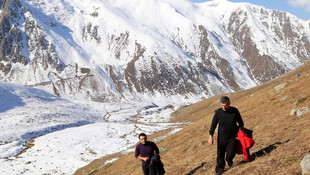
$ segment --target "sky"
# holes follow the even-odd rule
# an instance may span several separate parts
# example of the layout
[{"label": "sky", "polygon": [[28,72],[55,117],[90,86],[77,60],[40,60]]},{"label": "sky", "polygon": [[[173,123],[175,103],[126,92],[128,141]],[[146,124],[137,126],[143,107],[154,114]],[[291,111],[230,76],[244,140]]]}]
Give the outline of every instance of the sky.
[{"label": "sky", "polygon": [[[228,0],[231,2],[246,2],[257,5],[263,6],[269,9],[274,9],[282,11],[285,11],[297,16],[297,17],[302,19],[305,20],[310,20],[310,0]],[[201,2],[212,1],[210,0],[191,0],[189,1],[196,2]]]}]

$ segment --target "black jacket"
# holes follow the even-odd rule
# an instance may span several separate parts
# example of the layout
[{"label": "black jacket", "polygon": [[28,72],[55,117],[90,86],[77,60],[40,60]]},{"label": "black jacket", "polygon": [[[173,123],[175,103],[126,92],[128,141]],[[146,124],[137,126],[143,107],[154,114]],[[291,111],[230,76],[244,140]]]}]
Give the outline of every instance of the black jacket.
[{"label": "black jacket", "polygon": [[[220,108],[215,112],[209,132],[212,137],[216,128],[217,124],[219,124],[218,135],[222,138],[228,138],[235,137],[235,136],[238,132],[239,127],[243,127],[244,125],[240,114],[237,108],[233,107],[229,107],[227,111],[225,111],[221,108]],[[239,126],[238,128],[237,124],[238,122]]]},{"label": "black jacket", "polygon": [[160,158],[159,154],[155,154],[151,159],[150,164],[151,167],[152,165],[154,169],[155,168],[157,173],[160,175],[161,175],[165,174],[164,165],[161,161]]}]

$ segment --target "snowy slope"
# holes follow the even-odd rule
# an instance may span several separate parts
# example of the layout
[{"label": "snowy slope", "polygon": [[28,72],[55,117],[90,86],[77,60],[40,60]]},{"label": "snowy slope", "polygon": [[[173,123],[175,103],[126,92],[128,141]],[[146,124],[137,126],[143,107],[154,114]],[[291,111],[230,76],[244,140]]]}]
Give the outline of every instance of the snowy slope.
[{"label": "snowy slope", "polygon": [[[16,150],[2,150],[1,152],[4,157],[12,156],[17,154],[23,146],[23,141],[31,139],[42,135],[69,127],[74,127],[93,123],[102,120],[100,115],[94,112],[90,113],[88,108],[75,104],[65,99],[63,99],[38,89],[29,88],[5,83],[1,83],[1,102],[3,103],[1,106],[1,130],[2,128],[1,137],[1,144],[7,143],[11,142],[12,145],[16,146]],[[3,138],[7,139],[2,140]]]},{"label": "snowy slope", "polygon": [[137,136],[140,132],[144,132],[148,134],[164,129],[171,128],[173,132],[177,131],[181,123],[168,123],[172,109],[153,104],[141,103],[123,103],[111,104],[75,102],[60,98],[41,90],[0,82],[1,109],[0,120],[1,125],[0,142],[0,174],[71,174],[79,168],[86,165],[92,161],[106,155],[121,151],[125,151],[137,143]]}]

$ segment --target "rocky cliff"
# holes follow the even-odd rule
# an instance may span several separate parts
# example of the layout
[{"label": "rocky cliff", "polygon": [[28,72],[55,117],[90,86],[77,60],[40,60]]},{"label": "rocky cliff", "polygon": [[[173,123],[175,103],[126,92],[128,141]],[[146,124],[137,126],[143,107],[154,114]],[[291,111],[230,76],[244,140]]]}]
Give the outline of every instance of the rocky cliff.
[{"label": "rocky cliff", "polygon": [[137,100],[155,97],[160,98],[175,97],[181,101],[189,100],[194,101],[217,94],[237,91],[250,88],[279,76],[291,70],[304,63],[310,56],[310,33],[309,22],[304,21],[288,13],[244,3],[233,3],[226,1],[216,1],[200,4],[193,4],[187,1],[151,1],[147,3],[139,0],[129,1],[99,1],[92,4],[82,1],[69,0],[65,2],[60,0],[49,1],[13,0],[0,1],[1,9],[0,18],[1,22],[0,31],[0,74],[1,80],[43,89],[62,97],[84,99],[103,102],[125,100]]}]

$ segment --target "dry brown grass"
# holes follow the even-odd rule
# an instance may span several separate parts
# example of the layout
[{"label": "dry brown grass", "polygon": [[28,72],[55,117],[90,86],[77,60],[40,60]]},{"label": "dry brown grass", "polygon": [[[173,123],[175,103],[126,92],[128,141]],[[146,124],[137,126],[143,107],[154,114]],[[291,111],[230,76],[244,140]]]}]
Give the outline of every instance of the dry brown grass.
[{"label": "dry brown grass", "polygon": [[[248,90],[236,93],[228,94],[232,101],[232,105],[238,108],[245,123],[245,127],[254,130],[254,134],[255,146],[249,151],[257,157],[251,162],[242,164],[243,156],[238,154],[234,160],[235,165],[224,173],[225,174],[283,174],[301,174],[300,161],[305,155],[310,153],[310,112],[301,116],[290,116],[291,110],[298,107],[310,107],[310,63],[309,61],[301,67],[285,75],[264,84]],[[189,174],[191,173],[196,175],[214,174],[216,155],[216,144],[210,147],[207,143],[208,137],[208,133],[213,115],[215,109],[219,108],[218,100],[220,96],[216,96],[201,102],[179,109],[174,113],[172,121],[176,122],[183,121],[194,122],[180,131],[161,140],[157,144],[161,151],[162,160],[165,165],[166,174],[170,175]],[[141,162],[134,158],[134,152],[125,155],[117,154],[102,158],[94,161],[87,166],[77,171],[76,174],[93,174],[116,175],[124,174],[133,175],[142,175]],[[120,155],[119,159],[105,166],[102,166],[106,160]],[[150,137],[150,140],[167,133],[161,132]],[[297,77],[298,72],[301,76]]]}]

